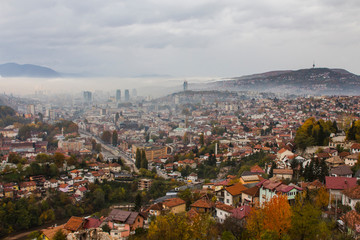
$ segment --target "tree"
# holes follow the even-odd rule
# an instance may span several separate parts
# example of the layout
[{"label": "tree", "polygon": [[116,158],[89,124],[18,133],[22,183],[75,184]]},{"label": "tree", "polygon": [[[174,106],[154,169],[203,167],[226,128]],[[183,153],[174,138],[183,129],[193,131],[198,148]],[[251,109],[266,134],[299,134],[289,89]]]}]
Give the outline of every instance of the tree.
[{"label": "tree", "polygon": [[105,142],[106,143],[110,144],[111,140],[111,133],[108,131],[103,131],[102,135],[101,136],[101,140]]},{"label": "tree", "polygon": [[222,225],[222,226],[225,231],[226,232],[230,232],[234,239],[239,240],[244,239],[248,239],[247,232],[244,226],[244,225],[243,221],[233,217],[229,216],[230,217],[227,217]]},{"label": "tree", "polygon": [[135,205],[134,209],[135,211],[139,211],[141,209],[142,203],[142,197],[140,193],[138,193],[135,197]]},{"label": "tree", "polygon": [[269,201],[265,203],[263,209],[253,210],[249,217],[247,225],[248,230],[252,233],[255,234],[255,238],[259,238],[263,232],[267,230],[276,234],[280,238],[287,233],[291,226],[291,218],[292,214],[290,206],[287,200],[287,196],[279,194],[280,195],[275,196]]},{"label": "tree", "polygon": [[117,112],[115,116],[115,125],[118,121],[120,116],[118,112]]},{"label": "tree", "polygon": [[360,213],[360,202],[356,202],[355,207],[356,212],[359,213]]},{"label": "tree", "polygon": [[54,155],[54,161],[57,167],[59,167],[59,168],[63,166],[65,159],[65,155],[59,152],[56,152]]},{"label": "tree", "polygon": [[108,224],[106,224],[102,226],[102,230],[105,232],[110,233],[111,230]]},{"label": "tree", "polygon": [[62,229],[59,229],[56,233],[53,238],[55,240],[66,240],[66,236],[63,232]]},{"label": "tree", "polygon": [[116,130],[114,130],[112,136],[112,144],[113,146],[117,146],[118,142],[118,134]]},{"label": "tree", "polygon": [[140,166],[142,168],[148,169],[148,162],[146,157],[146,153],[144,149],[141,151],[141,155]]},{"label": "tree", "polygon": [[141,166],[141,152],[139,148],[137,148],[136,151],[136,156],[135,165],[139,170]]},{"label": "tree", "polygon": [[321,187],[318,191],[316,196],[315,199],[315,205],[320,208],[324,209],[328,206],[329,202],[329,194],[325,187]]},{"label": "tree", "polygon": [[302,202],[298,202],[293,208],[293,214],[291,220],[292,227],[290,231],[291,239],[297,239],[301,240],[308,239],[316,239],[318,231],[318,227],[320,222],[321,212],[318,208],[314,207],[310,202],[303,204]]},{"label": "tree", "polygon": [[97,143],[95,148],[95,152],[100,153],[102,150],[102,145],[99,143]]},{"label": "tree", "polygon": [[269,172],[269,178],[272,178],[273,176],[273,171],[276,167],[276,163],[277,162],[273,161]]},{"label": "tree", "polygon": [[200,140],[199,141],[202,147],[204,144],[204,136],[203,132],[200,136]]}]

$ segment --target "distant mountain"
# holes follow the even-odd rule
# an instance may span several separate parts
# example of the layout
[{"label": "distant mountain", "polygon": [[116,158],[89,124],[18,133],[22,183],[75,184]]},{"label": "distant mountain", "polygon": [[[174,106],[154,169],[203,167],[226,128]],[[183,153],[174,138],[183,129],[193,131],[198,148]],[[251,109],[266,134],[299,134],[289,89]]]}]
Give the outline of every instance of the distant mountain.
[{"label": "distant mountain", "polygon": [[31,77],[50,78],[61,77],[61,75],[57,72],[52,69],[45,67],[35,65],[27,64],[22,65],[15,63],[8,63],[4,64],[0,64],[0,76],[5,77]]},{"label": "distant mountain", "polygon": [[225,80],[218,81],[200,85],[196,85],[194,89],[241,91],[249,91],[268,92],[294,94],[305,94],[328,95],[360,95],[360,76],[354,74],[342,69],[316,68],[309,69],[303,69],[294,71],[290,70],[284,71],[275,71],[252,75],[232,78]]}]

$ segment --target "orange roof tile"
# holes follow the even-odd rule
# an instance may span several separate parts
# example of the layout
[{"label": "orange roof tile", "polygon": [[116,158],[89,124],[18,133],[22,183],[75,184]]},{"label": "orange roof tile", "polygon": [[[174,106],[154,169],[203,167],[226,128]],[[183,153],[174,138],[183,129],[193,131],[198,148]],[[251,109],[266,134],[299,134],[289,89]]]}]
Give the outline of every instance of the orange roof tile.
[{"label": "orange roof tile", "polygon": [[240,183],[236,183],[235,185],[228,187],[225,188],[225,190],[229,192],[232,196],[236,196],[242,193],[243,190],[247,189],[244,185]]},{"label": "orange roof tile", "polygon": [[172,199],[168,199],[163,202],[163,203],[165,206],[170,208],[181,205],[186,203],[185,201],[179,198],[170,198]]},{"label": "orange roof tile", "polygon": [[83,218],[79,217],[72,216],[65,225],[64,228],[64,229],[72,231],[76,231],[79,230],[82,226],[84,222]]}]

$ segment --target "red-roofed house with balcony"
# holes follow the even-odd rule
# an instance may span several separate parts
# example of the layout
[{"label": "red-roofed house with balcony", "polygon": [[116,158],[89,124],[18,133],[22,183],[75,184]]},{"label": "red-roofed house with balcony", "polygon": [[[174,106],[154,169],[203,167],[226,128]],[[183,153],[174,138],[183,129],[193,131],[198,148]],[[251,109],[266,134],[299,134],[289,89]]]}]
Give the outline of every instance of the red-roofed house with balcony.
[{"label": "red-roofed house with balcony", "polygon": [[356,178],[340,177],[332,177],[326,176],[325,179],[325,183],[326,187],[329,191],[330,195],[330,199],[336,199],[341,200],[342,194],[341,192],[346,189],[352,188],[356,186],[357,184],[357,180]]},{"label": "red-roofed house with balcony", "polygon": [[300,192],[303,190],[299,187],[291,184],[289,185],[284,184],[280,181],[264,180],[257,184],[258,187],[260,187],[259,192],[259,200],[260,208],[265,203],[278,194],[283,194],[287,196],[288,201],[292,201],[295,200],[295,196]]}]

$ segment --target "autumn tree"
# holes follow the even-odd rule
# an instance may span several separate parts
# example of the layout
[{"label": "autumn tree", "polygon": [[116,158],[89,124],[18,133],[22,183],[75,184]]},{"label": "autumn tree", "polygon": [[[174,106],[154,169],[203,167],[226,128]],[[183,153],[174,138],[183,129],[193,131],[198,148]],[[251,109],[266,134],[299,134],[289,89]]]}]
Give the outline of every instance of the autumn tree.
[{"label": "autumn tree", "polygon": [[264,208],[256,210],[252,210],[248,220],[247,227],[249,231],[253,234],[256,239],[260,239],[262,234],[267,231],[276,234],[280,238],[287,233],[291,226],[291,217],[292,215],[291,208],[288,202],[286,195],[279,194],[271,199],[270,201],[264,203]]},{"label": "autumn tree", "polygon": [[167,240],[172,240],[174,239],[181,240],[200,239],[198,240],[216,239],[218,234],[215,227],[215,223],[211,216],[206,214],[200,215],[190,219],[184,214],[176,214],[171,213],[159,216],[153,221],[151,223],[149,227],[147,239],[152,240],[158,239]]},{"label": "autumn tree", "polygon": [[321,187],[318,191],[316,196],[315,199],[315,205],[320,208],[324,209],[328,206],[329,202],[329,194],[325,187]]}]

